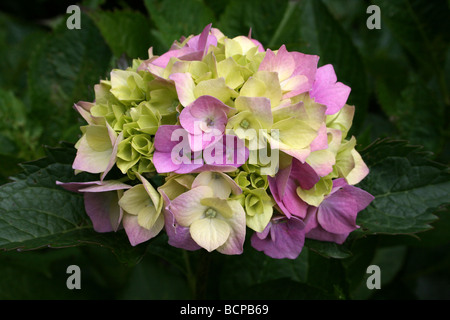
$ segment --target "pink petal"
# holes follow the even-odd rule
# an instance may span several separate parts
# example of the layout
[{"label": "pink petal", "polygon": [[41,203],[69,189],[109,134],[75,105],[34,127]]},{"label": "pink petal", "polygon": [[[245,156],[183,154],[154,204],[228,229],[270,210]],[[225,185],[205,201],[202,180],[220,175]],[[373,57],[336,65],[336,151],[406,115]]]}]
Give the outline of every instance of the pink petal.
[{"label": "pink petal", "polygon": [[307,214],[304,220],[303,220],[305,224],[305,232],[307,235],[309,231],[318,227],[320,227],[317,220],[317,212],[318,208],[313,206],[309,206],[307,210]]},{"label": "pink petal", "polygon": [[361,189],[351,185],[349,185],[345,187],[344,188],[345,191],[352,195],[356,202],[356,210],[359,212],[365,209],[375,198],[374,196],[364,190]]},{"label": "pink petal", "polygon": [[94,230],[97,232],[108,232],[113,231],[113,229],[110,218],[110,207],[112,202],[118,202],[117,192],[104,192],[102,193],[85,193],[84,196],[85,209],[87,214],[90,218],[92,222]]},{"label": "pink petal", "polygon": [[350,94],[351,88],[340,82],[336,82],[337,78],[333,67],[330,63],[317,69],[316,78],[310,93],[316,102],[327,106],[326,114],[329,115],[334,114],[340,110],[345,104]]},{"label": "pink petal", "polygon": [[200,35],[196,36],[195,36],[188,41],[187,46],[194,48],[197,51],[201,51],[202,55],[199,60],[201,60],[208,50],[211,45],[213,46],[217,46],[217,38],[213,35],[209,35],[211,28],[212,24],[208,24],[204,29]]},{"label": "pink petal", "polygon": [[216,129],[223,133],[227,122],[227,113],[231,109],[219,100],[211,96],[201,96],[188,106],[182,110],[179,119],[180,119],[180,123],[190,134],[199,134],[203,131],[199,128],[211,126],[211,129]]},{"label": "pink petal", "polygon": [[282,213],[283,213],[289,218],[292,216],[288,209],[285,207],[283,202],[278,191],[278,187],[275,178],[268,176],[269,187],[272,195],[274,199]]},{"label": "pink petal", "polygon": [[61,186],[65,189],[72,192],[80,192],[80,188],[81,189],[91,186],[97,185],[101,185],[102,183],[102,181],[82,182],[70,182],[66,183],[58,181],[56,181],[56,184]]},{"label": "pink petal", "polygon": [[186,46],[179,49],[173,50],[171,50],[165,53],[151,62],[151,64],[155,65],[158,67],[162,68],[166,68],[171,58],[173,57],[177,58],[182,56],[197,51],[193,48],[191,48]]},{"label": "pink petal", "polygon": [[340,234],[336,234],[325,231],[324,229],[319,226],[319,227],[316,228],[311,230],[307,233],[306,234],[306,238],[322,241],[333,242],[340,244],[344,243],[347,238],[349,234],[349,233]]},{"label": "pink petal", "polygon": [[190,74],[188,73],[174,73],[169,76],[170,80],[174,81],[179,101],[183,106],[187,106],[192,103],[195,99],[194,92],[195,84]]},{"label": "pink petal", "polygon": [[179,174],[183,174],[196,172],[200,172],[205,171],[204,168],[204,164],[198,164],[192,163],[190,164],[181,164],[179,168],[175,171],[174,172]]},{"label": "pink petal", "polygon": [[309,206],[307,216],[304,221],[306,225],[305,229],[306,237],[307,238],[322,241],[327,241],[336,243],[341,244],[345,241],[349,234],[350,233],[337,234],[331,233],[323,229],[319,224],[317,220],[317,215],[318,207]]},{"label": "pink petal", "polygon": [[164,210],[165,222],[165,230],[169,238],[168,243],[172,246],[179,248],[191,251],[197,250],[201,248],[192,238],[188,227],[182,227],[177,223],[173,214],[171,211],[166,209]]},{"label": "pink petal", "polygon": [[308,164],[304,164],[293,158],[291,165],[278,171],[274,178],[268,176],[269,187],[274,198],[280,208],[285,215],[290,218],[292,215],[304,218],[306,215],[308,205],[298,197],[296,190],[299,185],[304,189],[310,189],[316,184],[319,178],[313,169]]},{"label": "pink petal", "polygon": [[[182,140],[187,138],[187,131],[184,135],[176,133],[181,133],[180,131],[174,132],[177,130],[183,130],[182,126],[174,125],[160,125],[155,135],[154,145],[156,150],[162,152],[170,153],[177,144]],[[178,137],[180,138],[177,141],[176,138]]]},{"label": "pink petal", "polygon": [[288,258],[289,259],[296,259],[302,250],[304,243],[305,236],[304,227],[304,223],[299,218],[293,217],[291,219],[283,218],[274,220],[265,228],[270,228],[270,235],[266,230],[262,233],[267,234],[267,237],[261,239],[256,232],[251,238],[251,244],[257,251],[262,251],[267,255],[273,258],[278,259]]},{"label": "pink petal", "polygon": [[143,242],[147,241],[157,235],[155,233],[152,229],[148,230],[142,227],[138,223],[138,217],[135,215],[126,214],[122,220],[123,226],[125,230],[129,240],[132,246],[135,246]]},{"label": "pink petal", "polygon": [[130,189],[132,186],[123,183],[119,181],[114,180],[110,180],[108,181],[101,181],[101,184],[97,185],[94,185],[86,187],[79,189],[79,192],[86,193],[102,193],[111,191],[124,190]]},{"label": "pink petal", "polygon": [[193,116],[199,118],[203,118],[209,116],[213,116],[218,117],[228,113],[231,109],[220,100],[212,96],[205,95],[198,98],[191,104],[191,108]]},{"label": "pink petal", "polygon": [[325,123],[322,123],[318,131],[318,134],[316,138],[311,142],[310,147],[310,148],[312,152],[314,151],[326,149],[328,148],[328,141],[327,128]]},{"label": "pink petal", "polygon": [[314,81],[316,77],[317,67],[319,56],[315,55],[311,55],[305,54],[298,52],[290,52],[296,62],[296,66],[292,76],[303,75],[308,79],[308,82],[304,84],[304,86],[300,88],[297,88],[298,94],[304,92],[309,91],[313,85]]},{"label": "pink petal", "polygon": [[292,161],[292,165],[291,174],[292,178],[296,180],[301,188],[305,190],[311,189],[320,179],[320,178],[312,167],[306,163],[302,163],[298,160],[294,158]]},{"label": "pink petal", "polygon": [[123,140],[123,132],[121,132],[115,141],[113,145],[113,149],[108,165],[103,173],[102,173],[101,177],[101,181],[103,181],[106,176],[115,164],[116,163],[116,159],[118,147],[119,143]]},{"label": "pink petal", "polygon": [[174,163],[172,159],[171,153],[167,152],[163,152],[155,151],[153,155],[153,159],[152,160],[156,170],[159,173],[168,173],[177,171],[181,166],[181,164]]},{"label": "pink petal", "polygon": [[356,222],[357,208],[357,203],[351,194],[343,189],[341,189],[324,200],[320,205],[317,214],[317,219],[321,227],[328,232],[338,234],[343,234],[351,232],[357,228]]},{"label": "pink petal", "polygon": [[291,76],[293,72],[295,67],[295,63],[294,59],[291,55],[286,49],[285,45],[282,45],[278,51],[276,55],[269,49],[267,50],[266,54],[259,67],[258,71],[266,71],[277,72],[280,81],[283,81],[287,79]]},{"label": "pink petal", "polygon": [[297,187],[296,183],[292,180],[289,180],[286,186],[285,192],[282,199],[284,205],[287,210],[294,216],[301,218],[305,218],[307,212],[308,204],[301,200],[296,191]]},{"label": "pink petal", "polygon": [[94,124],[95,120],[94,121],[95,117],[92,116],[89,111],[90,111],[90,109],[94,104],[95,103],[83,102],[85,101],[81,101],[73,105],[74,109],[75,108],[88,124]]}]

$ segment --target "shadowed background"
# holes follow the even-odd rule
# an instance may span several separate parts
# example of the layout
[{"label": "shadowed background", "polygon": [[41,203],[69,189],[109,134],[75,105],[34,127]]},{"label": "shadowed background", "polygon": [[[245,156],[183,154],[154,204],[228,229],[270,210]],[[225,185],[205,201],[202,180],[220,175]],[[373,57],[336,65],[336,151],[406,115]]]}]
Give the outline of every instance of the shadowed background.
[{"label": "shadowed background", "polygon": [[[56,146],[60,141],[77,142],[83,121],[72,108],[73,102],[93,100],[93,85],[108,77],[111,68],[123,68],[134,58],[147,59],[147,49],[152,46],[156,55],[168,50],[172,42],[184,35],[199,34],[209,22],[229,37],[250,33],[266,47],[276,50],[284,43],[288,50],[320,55],[319,65],[333,64],[339,81],[352,87],[349,102],[357,107],[351,134],[356,135],[361,151],[376,139],[385,137],[406,140],[430,153],[430,159],[448,166],[450,155],[449,141],[450,73],[450,13],[447,1],[407,0],[342,1],[318,0],[285,1],[265,0],[166,0],[124,1],[89,0],[76,3],[81,7],[81,30],[68,30],[66,9],[73,1],[0,2],[0,184],[8,183],[8,178],[22,171],[18,164],[45,156],[43,145]],[[250,248],[240,257],[224,257],[214,253],[208,256],[199,251],[188,256],[175,249],[166,249],[164,235],[154,240],[151,246],[134,248],[127,253],[127,244],[113,250],[96,246],[82,246],[63,249],[43,249],[24,252],[0,251],[0,299],[180,299],[189,298],[338,299],[450,299],[450,220],[447,208],[440,208],[432,229],[415,236],[409,235],[388,236],[380,234],[364,237],[348,244],[351,255],[341,248],[325,257],[317,250],[305,249],[296,261],[273,260]],[[369,264],[378,264],[382,271],[382,289],[370,291],[365,287],[366,269]],[[66,267],[72,264],[80,265],[82,273],[82,291],[66,289]],[[381,9],[381,30],[368,30],[366,8],[373,3]],[[192,290],[192,277],[197,279],[196,289]]]}]

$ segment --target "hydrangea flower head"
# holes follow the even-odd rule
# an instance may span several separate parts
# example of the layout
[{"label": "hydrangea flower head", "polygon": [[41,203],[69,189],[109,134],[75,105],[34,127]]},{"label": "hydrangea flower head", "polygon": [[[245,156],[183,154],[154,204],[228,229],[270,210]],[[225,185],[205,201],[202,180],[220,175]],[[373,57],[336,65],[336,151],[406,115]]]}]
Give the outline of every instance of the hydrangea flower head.
[{"label": "hydrangea flower head", "polygon": [[250,35],[231,38],[209,24],[198,35],[191,35],[174,42],[168,51],[156,57],[150,47],[147,60],[135,59],[129,68],[112,70],[109,77],[95,86],[95,100],[91,102],[77,102],[74,107],[87,124],[82,127],[73,169],[99,175],[98,181],[62,184],[66,189],[83,193],[87,212],[97,232],[125,231],[132,245],[144,242],[163,232],[167,233],[170,245],[187,250],[205,250],[235,255],[243,252],[246,234],[251,233],[251,246],[271,257],[295,259],[302,250],[305,238],[342,243],[357,226],[355,217],[374,199],[371,195],[355,186],[370,172],[357,150],[356,138],[348,136],[356,108],[346,103],[352,89],[339,81],[333,66],[329,64],[319,66],[319,56],[289,50],[285,44],[277,48],[267,49]]}]

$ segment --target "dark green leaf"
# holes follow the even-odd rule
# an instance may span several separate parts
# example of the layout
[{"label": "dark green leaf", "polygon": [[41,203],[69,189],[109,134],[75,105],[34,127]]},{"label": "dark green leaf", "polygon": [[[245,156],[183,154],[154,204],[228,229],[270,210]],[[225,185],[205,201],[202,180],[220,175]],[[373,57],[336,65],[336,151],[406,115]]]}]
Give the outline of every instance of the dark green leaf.
[{"label": "dark green leaf", "polygon": [[[40,155],[37,141],[41,132],[41,128],[34,123],[28,120],[25,104],[11,91],[7,91],[0,88],[0,157],[8,156],[16,158],[18,160],[30,160]],[[8,168],[5,166],[4,171]]]},{"label": "dark green leaf", "polygon": [[[30,299],[52,300],[72,299],[116,299],[126,283],[131,268],[126,267],[118,261],[111,251],[98,247],[73,247],[75,248],[55,249],[48,248],[36,251],[22,252],[0,252],[0,271],[3,276],[0,286],[0,298],[17,300]],[[66,285],[68,277],[67,268],[71,265],[76,265],[80,267],[81,275],[81,290],[69,290]]]},{"label": "dark green leaf", "polygon": [[444,0],[437,0],[432,2],[424,0],[403,0],[399,1],[379,0],[373,0],[372,2],[380,7],[382,19],[382,23],[390,29],[399,42],[412,55],[424,65],[434,68],[438,67],[438,64],[442,63],[449,39],[449,35],[447,31],[450,27],[450,23],[448,19],[450,12],[448,7],[448,3]]},{"label": "dark green leaf", "polygon": [[92,176],[83,174],[75,176],[71,166],[74,154],[74,149],[62,148],[48,149],[48,157],[23,165],[24,172],[13,178],[13,182],[0,186],[0,250],[28,250],[46,247],[59,248],[87,244],[102,246],[111,249],[118,257],[120,261],[135,265],[144,254],[146,249],[145,243],[132,248],[127,237],[123,230],[116,233],[98,233],[93,230],[91,222],[85,212],[83,198],[80,194],[69,192],[56,185],[56,181],[85,181],[92,180]]},{"label": "dark green leaf", "polygon": [[92,101],[94,96],[93,86],[106,76],[107,70],[110,64],[111,53],[97,28],[87,15],[81,14],[81,29],[68,30],[64,22],[50,35],[42,42],[29,63],[30,71],[28,79],[33,112],[33,121],[45,122],[45,130],[44,135],[46,143],[53,144],[62,140],[74,141],[76,136],[66,136],[66,132],[73,134],[72,128],[81,125],[77,121],[77,114],[72,108],[73,104],[81,100]]},{"label": "dark green leaf", "polygon": [[422,145],[428,150],[435,150],[439,153],[444,142],[449,134],[444,132],[446,124],[445,111],[445,105],[435,98],[433,92],[428,89],[423,82],[416,77],[413,77],[399,95],[395,88],[391,88],[383,82],[385,80],[379,80],[377,83],[378,92],[381,106],[398,130],[398,136],[415,144]]},{"label": "dark green leaf", "polygon": [[326,258],[310,250],[308,260],[308,268],[307,283],[308,285],[321,290],[337,299],[345,299],[348,295],[348,284],[346,280],[345,270],[341,264],[341,260]]},{"label": "dark green leaf", "polygon": [[331,242],[327,242],[314,240],[310,239],[306,239],[305,244],[306,247],[316,252],[325,257],[329,257],[339,259],[349,258],[352,254],[350,250],[343,245],[339,245],[335,243]]},{"label": "dark green leaf", "polygon": [[164,233],[153,239],[149,243],[147,249],[147,253],[157,256],[163,259],[167,262],[178,268],[181,272],[186,273],[186,261],[188,253],[183,250],[169,245],[168,240],[167,234]]},{"label": "dark green leaf", "polygon": [[448,31],[450,28],[450,22],[448,18],[450,14],[448,3],[444,0],[431,1],[421,0],[404,0],[400,1],[378,0],[372,1],[381,8],[382,22],[389,28],[398,41],[414,59],[413,66],[426,75],[436,77],[435,81],[439,84],[440,92],[448,105],[450,101],[448,88],[442,66],[444,65],[446,53],[450,39]]},{"label": "dark green leaf", "polygon": [[285,278],[298,282],[306,282],[308,270],[308,257],[309,253],[307,249],[304,249],[298,258],[294,260],[286,259],[273,259],[267,256],[263,253],[255,250],[248,245],[241,256],[232,257],[234,256],[227,257],[222,271],[221,282],[221,291],[224,298],[234,298],[255,286],[274,280]]},{"label": "dark green leaf", "polygon": [[160,46],[154,46],[155,53],[161,54],[168,49],[173,42],[183,36],[187,37],[192,34],[199,34],[205,26],[216,21],[211,9],[203,4],[202,0],[170,0],[166,1],[154,0],[145,0],[145,4],[150,15],[157,29],[153,31],[155,36],[160,42]]},{"label": "dark green leaf", "polygon": [[377,248],[378,241],[377,236],[368,236],[370,237],[361,238],[351,243],[352,256],[346,259],[342,260],[342,264],[345,270],[345,276],[349,285],[349,294],[351,299],[366,299],[373,293],[366,287],[367,273],[367,267],[371,264]]},{"label": "dark green leaf", "polygon": [[34,25],[28,21],[19,19],[0,12],[0,86],[5,89],[11,90],[17,95],[21,97],[25,96],[27,82],[26,75],[29,59],[38,42],[46,35],[41,26]]},{"label": "dark green leaf", "polygon": [[375,256],[371,263],[371,264],[379,266],[382,271],[382,276],[380,280],[382,287],[387,285],[393,280],[400,270],[404,262],[406,255],[406,246],[395,246],[393,247],[388,247],[380,248],[376,251]]},{"label": "dark green leaf", "polygon": [[131,59],[135,59],[139,58],[144,60],[148,58],[148,49],[151,47],[156,45],[151,34],[151,26],[150,22],[146,16],[139,12],[129,11],[116,11],[112,12],[104,11],[96,11],[91,16],[99,28],[103,37],[108,44],[116,58],[119,58],[122,54],[126,54]]},{"label": "dark green leaf", "polygon": [[360,183],[360,187],[375,196],[375,200],[362,212],[358,216],[357,223],[370,233],[409,234],[430,229],[430,223],[437,218],[433,213],[437,208],[449,202],[448,196],[450,189],[449,170],[443,166],[427,160],[427,154],[422,152],[418,147],[411,146],[404,142],[398,141],[382,140],[374,143],[362,152],[364,158],[370,169],[369,175]]},{"label": "dark green leaf", "polygon": [[265,48],[269,46],[273,49],[279,49],[279,43],[276,39],[272,40],[278,29],[282,20],[284,15],[290,15],[294,8],[288,1],[272,1],[274,0],[262,1],[253,0],[247,1],[236,1],[230,1],[220,19],[218,23],[218,27],[223,33],[229,37],[233,37],[241,35],[247,35],[252,29],[252,38],[256,39],[262,43]]},{"label": "dark green leaf", "polygon": [[188,285],[182,273],[175,269],[164,261],[153,256],[150,255],[145,257],[143,261],[134,268],[129,280],[128,284],[120,298],[127,300],[161,300],[180,299],[190,299],[191,297]]}]

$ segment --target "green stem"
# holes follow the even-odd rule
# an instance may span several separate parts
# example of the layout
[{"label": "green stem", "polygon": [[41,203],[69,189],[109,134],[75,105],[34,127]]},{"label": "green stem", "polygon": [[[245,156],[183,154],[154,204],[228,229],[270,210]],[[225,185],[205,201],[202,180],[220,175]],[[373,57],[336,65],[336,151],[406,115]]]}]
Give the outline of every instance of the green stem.
[{"label": "green stem", "polygon": [[208,290],[208,283],[210,267],[211,263],[212,253],[207,252],[206,250],[203,250],[197,253],[201,254],[198,257],[199,261],[197,270],[196,271],[196,280],[197,280],[196,284],[195,299],[200,299],[202,300],[207,298]]},{"label": "green stem", "polygon": [[269,42],[268,47],[269,47],[273,48],[277,42],[279,37],[280,37],[287,23],[292,15],[294,11],[295,6],[297,5],[297,1],[293,0],[295,1],[289,1],[286,9],[284,13],[283,17],[274,34]]},{"label": "green stem", "polygon": [[183,256],[186,267],[186,275],[189,286],[191,290],[192,296],[195,297],[196,293],[196,278],[192,271],[188,253],[186,250],[183,250]]}]

